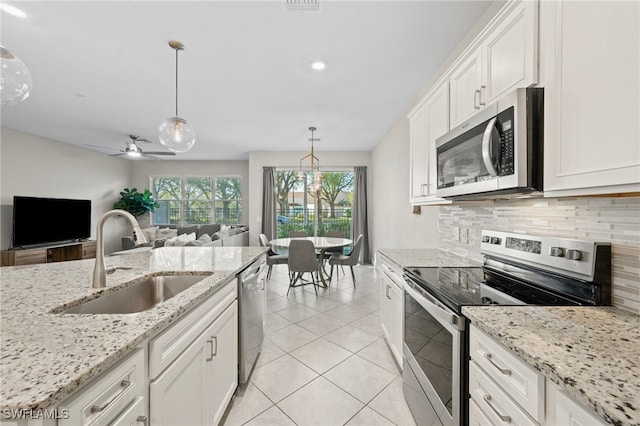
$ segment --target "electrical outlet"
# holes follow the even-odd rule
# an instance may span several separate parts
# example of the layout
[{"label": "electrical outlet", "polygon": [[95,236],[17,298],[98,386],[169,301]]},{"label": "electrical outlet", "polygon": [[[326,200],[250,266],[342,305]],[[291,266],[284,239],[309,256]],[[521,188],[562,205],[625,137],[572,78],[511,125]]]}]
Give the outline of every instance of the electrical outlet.
[{"label": "electrical outlet", "polygon": [[460,227],[455,227],[453,228],[454,234],[454,239],[456,242],[460,242],[461,231]]},{"label": "electrical outlet", "polygon": [[468,245],[469,242],[469,229],[467,228],[463,228],[465,229],[462,229],[461,241]]}]

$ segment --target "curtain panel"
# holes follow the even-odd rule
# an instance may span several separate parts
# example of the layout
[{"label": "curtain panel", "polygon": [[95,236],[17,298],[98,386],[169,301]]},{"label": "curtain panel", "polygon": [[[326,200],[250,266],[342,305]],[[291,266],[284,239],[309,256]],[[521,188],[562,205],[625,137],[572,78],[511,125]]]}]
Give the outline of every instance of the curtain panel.
[{"label": "curtain panel", "polygon": [[276,171],[276,167],[263,167],[263,187],[262,210],[262,232],[270,240],[276,238],[277,234],[276,209],[275,177]]},{"label": "curtain panel", "polygon": [[361,264],[371,264],[371,257],[369,244],[368,221],[368,212],[367,207],[368,203],[367,196],[367,166],[359,166],[354,168],[354,190],[352,223],[353,237],[354,241],[361,233],[363,236],[361,255]]}]

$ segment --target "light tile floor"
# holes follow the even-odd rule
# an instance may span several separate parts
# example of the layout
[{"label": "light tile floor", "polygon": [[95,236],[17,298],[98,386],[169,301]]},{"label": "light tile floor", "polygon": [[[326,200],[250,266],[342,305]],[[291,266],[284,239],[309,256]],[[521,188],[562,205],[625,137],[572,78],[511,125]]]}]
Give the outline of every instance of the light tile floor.
[{"label": "light tile floor", "polygon": [[267,313],[263,349],[248,384],[239,389],[223,421],[224,426],[249,425],[277,425],[364,426],[393,425],[408,426],[416,425],[403,397],[401,375],[382,336],[379,313],[379,294],[374,267],[360,265],[355,268],[356,282],[355,290],[350,273],[334,278],[329,289],[319,289],[318,297],[311,286],[294,288],[287,297],[288,279],[286,265],[275,266],[271,278],[267,285]]}]

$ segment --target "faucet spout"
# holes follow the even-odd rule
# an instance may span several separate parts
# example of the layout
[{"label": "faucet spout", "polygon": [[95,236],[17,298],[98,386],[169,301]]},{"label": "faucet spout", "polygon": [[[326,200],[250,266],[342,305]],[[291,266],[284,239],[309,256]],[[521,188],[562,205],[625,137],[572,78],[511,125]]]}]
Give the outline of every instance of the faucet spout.
[{"label": "faucet spout", "polygon": [[100,219],[97,225],[96,260],[93,275],[93,288],[106,288],[106,269],[104,257],[104,243],[103,230],[105,222],[112,216],[123,216],[128,220],[133,228],[133,235],[134,245],[139,246],[148,243],[141,229],[139,224],[133,215],[126,211],[117,209],[106,212]]}]

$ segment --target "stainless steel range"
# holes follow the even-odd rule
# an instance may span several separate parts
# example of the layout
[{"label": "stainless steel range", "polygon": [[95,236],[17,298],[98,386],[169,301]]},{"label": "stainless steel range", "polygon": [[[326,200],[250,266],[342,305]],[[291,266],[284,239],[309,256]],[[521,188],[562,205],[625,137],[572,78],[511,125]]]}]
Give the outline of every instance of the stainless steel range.
[{"label": "stainless steel range", "polygon": [[484,265],[480,268],[405,268],[405,298],[403,387],[406,400],[418,425],[459,425],[468,423],[467,393],[468,323],[461,313],[462,306],[491,304],[506,305],[556,305],[560,306],[611,305],[611,244],[490,231],[482,231],[481,248],[484,255]]}]

